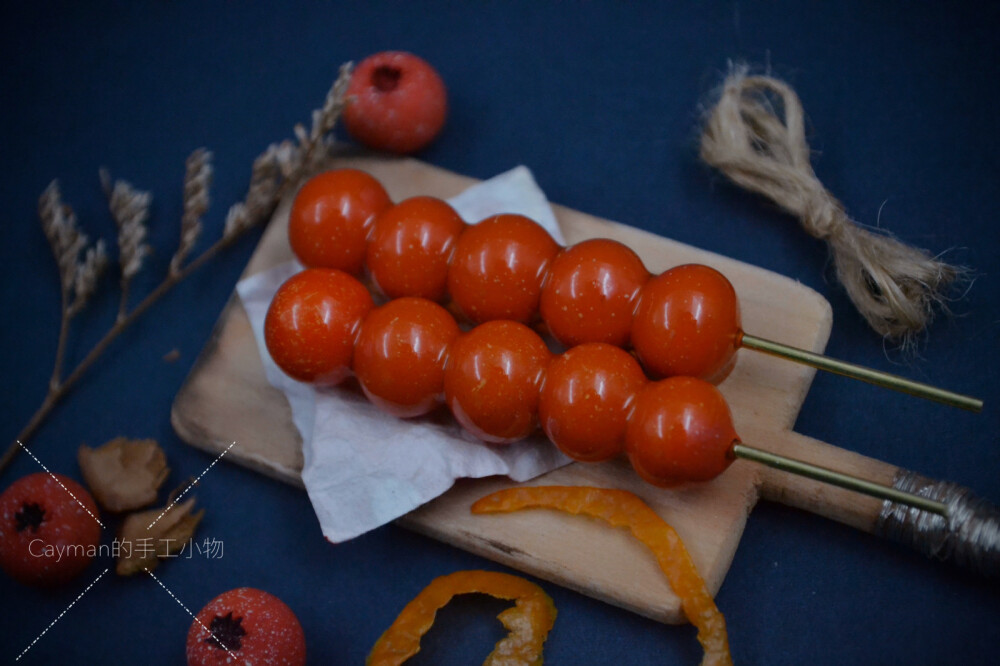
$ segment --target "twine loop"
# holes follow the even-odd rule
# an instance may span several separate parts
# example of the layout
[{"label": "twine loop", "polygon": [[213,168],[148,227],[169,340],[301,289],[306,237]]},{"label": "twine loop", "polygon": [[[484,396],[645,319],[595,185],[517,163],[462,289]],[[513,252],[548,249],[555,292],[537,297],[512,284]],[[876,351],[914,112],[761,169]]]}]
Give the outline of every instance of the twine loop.
[{"label": "twine loop", "polygon": [[908,246],[885,232],[867,230],[850,219],[841,203],[819,182],[810,163],[810,150],[805,138],[803,110],[795,91],[782,81],[766,76],[748,76],[744,68],[735,68],[726,79],[718,101],[706,118],[701,141],[700,157],[743,188],[765,195],[797,219],[812,236],[826,241],[831,249],[837,276],[860,313],[879,334],[905,344],[930,324],[936,306],[943,307],[947,289],[963,271],[938,260],[925,251]]}]

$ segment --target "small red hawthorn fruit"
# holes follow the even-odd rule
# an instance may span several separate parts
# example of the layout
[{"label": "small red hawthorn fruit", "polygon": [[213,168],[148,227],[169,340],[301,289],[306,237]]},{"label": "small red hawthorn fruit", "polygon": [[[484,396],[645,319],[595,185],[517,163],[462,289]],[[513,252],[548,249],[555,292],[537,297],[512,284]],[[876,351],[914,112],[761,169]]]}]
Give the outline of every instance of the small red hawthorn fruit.
[{"label": "small red hawthorn fruit", "polygon": [[288,375],[297,381],[329,386],[338,384],[350,375],[354,349],[362,322],[374,305],[370,292],[357,280],[340,270],[315,268],[302,271],[294,275],[281,285],[272,300],[264,321],[264,333],[266,346],[274,362]]},{"label": "small red hawthorn fruit", "polygon": [[353,73],[347,93],[347,102],[342,115],[346,129],[353,138],[370,148],[401,154],[412,153],[426,146],[437,136],[444,124],[447,114],[447,97],[444,83],[434,68],[424,60],[410,53],[386,51],[374,54],[361,61]]},{"label": "small red hawthorn fruit", "polygon": [[290,246],[297,258],[305,267],[338,269],[353,274],[359,274],[363,268],[368,238],[377,215],[393,204],[380,182],[367,173],[356,169],[342,168],[320,173],[308,180],[296,194],[289,213],[288,236]]},{"label": "small red hawthorn fruit", "polygon": [[40,472],[23,477],[12,484],[0,495],[0,567],[16,580],[31,585],[54,585],[66,582],[83,572],[95,557],[99,545],[101,528],[97,518],[98,510],[95,501],[85,488],[68,477]]},{"label": "small red hawthorn fruit", "polygon": [[225,592],[211,601],[197,614],[188,631],[186,653],[188,666],[205,666],[230,663],[251,663],[257,666],[300,666],[306,663],[306,648],[303,630],[292,610],[278,598],[261,590],[245,587]]}]

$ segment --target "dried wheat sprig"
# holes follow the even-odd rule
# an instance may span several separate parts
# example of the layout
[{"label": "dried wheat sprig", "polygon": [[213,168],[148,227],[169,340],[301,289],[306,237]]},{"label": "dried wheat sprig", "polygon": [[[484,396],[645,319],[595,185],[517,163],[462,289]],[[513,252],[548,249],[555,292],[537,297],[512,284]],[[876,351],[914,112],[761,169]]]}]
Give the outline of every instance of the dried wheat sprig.
[{"label": "dried wheat sprig", "polygon": [[[60,274],[61,298],[60,327],[52,375],[50,379],[50,391],[59,386],[70,320],[82,309],[96,288],[97,281],[107,262],[103,240],[99,241],[92,247],[88,247],[89,239],[78,229],[74,210],[63,202],[57,180],[53,180],[39,198],[38,212],[43,230],[50,244]],[[85,251],[83,262],[79,257],[81,251]]]},{"label": "dried wheat sprig", "polygon": [[83,260],[77,264],[73,281],[74,298],[67,308],[69,316],[73,316],[83,309],[90,297],[96,290],[98,278],[108,264],[108,259],[104,241],[100,238],[93,247],[86,248]]},{"label": "dried wheat sprig", "polygon": [[74,209],[62,203],[61,193],[57,181],[53,180],[39,198],[38,212],[44,232],[51,246],[60,274],[62,289],[68,300],[74,283],[79,253],[87,246],[88,238],[78,230]]},{"label": "dried wheat sprig", "polygon": [[204,148],[198,148],[187,158],[186,164],[183,193],[183,214],[181,220],[180,240],[178,248],[171,260],[169,270],[171,275],[179,273],[183,262],[194,247],[203,229],[202,218],[209,206],[210,200],[209,193],[213,172],[211,161],[213,155]]},{"label": "dried wheat sprig", "polygon": [[150,254],[151,248],[146,242],[148,230],[147,224],[152,197],[149,192],[135,189],[130,183],[120,180],[112,182],[109,172],[102,168],[99,172],[100,179],[108,201],[109,211],[118,229],[117,241],[119,250],[120,280],[120,297],[118,319],[123,318],[127,311],[129,289],[132,278],[141,270],[144,258]]},{"label": "dried wheat sprig", "polygon": [[237,234],[270,214],[289,188],[305,175],[317,169],[327,157],[334,142],[332,131],[336,125],[344,108],[354,63],[346,62],[339,69],[338,76],[327,94],[322,107],[311,114],[312,125],[308,133],[302,124],[296,124],[293,129],[298,143],[287,140],[271,145],[254,162],[249,190],[244,202],[234,204],[227,213],[224,238]]},{"label": "dried wheat sprig", "polygon": [[[55,366],[48,392],[39,407],[0,459],[0,473],[6,469],[21,449],[20,444],[30,438],[56,405],[122,332],[168,291],[248,230],[269,217],[283,196],[298,182],[321,164],[334,144],[331,134],[343,108],[352,67],[349,62],[340,68],[338,76],[320,109],[312,113],[312,128],[308,133],[296,126],[297,143],[286,140],[268,147],[254,162],[246,198],[229,208],[222,236],[193,259],[186,262],[202,231],[202,218],[209,205],[208,192],[212,174],[211,153],[203,149],[196,150],[187,160],[179,244],[163,281],[129,311],[124,297],[116,321],[66,377],[62,377],[62,360],[69,320],[85,303],[96,287],[97,278],[108,261],[102,240],[87,249],[88,238],[78,230],[72,209],[62,203],[57,183],[53,181],[39,199],[39,217],[56,259],[62,283],[63,314]],[[142,259],[150,250],[145,244],[145,225],[150,199],[140,200],[145,193],[135,191],[126,183],[116,183],[110,190],[109,207],[119,229],[119,246],[123,288],[141,267]],[[132,225],[125,233],[120,218]],[[116,190],[121,192],[118,202],[113,198]],[[78,257],[85,248],[83,261]]]},{"label": "dried wheat sprig", "polygon": [[280,166],[281,162],[275,155],[275,146],[272,145],[261,155],[256,158],[252,169],[250,184],[245,200],[233,205],[227,213],[223,235],[227,239],[236,237],[270,212],[284,176]]}]

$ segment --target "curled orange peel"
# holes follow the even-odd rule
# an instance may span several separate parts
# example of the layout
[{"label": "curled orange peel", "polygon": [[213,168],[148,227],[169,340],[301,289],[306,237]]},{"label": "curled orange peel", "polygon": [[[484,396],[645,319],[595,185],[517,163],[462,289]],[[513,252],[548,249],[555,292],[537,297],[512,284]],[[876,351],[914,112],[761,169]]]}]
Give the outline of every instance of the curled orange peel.
[{"label": "curled orange peel", "polygon": [[448,603],[456,595],[468,593],[483,593],[497,598],[515,601],[515,605],[498,614],[498,619],[510,633],[498,642],[485,661],[484,666],[542,665],[542,647],[555,620],[556,610],[551,598],[537,585],[517,576],[491,571],[470,570],[457,572],[436,578],[410,602],[404,608],[393,623],[377,641],[366,661],[367,666],[391,666],[401,664],[420,651],[420,638],[432,627],[437,611]]},{"label": "curled orange peel", "polygon": [[705,650],[702,666],[723,666],[732,664],[725,622],[678,533],[635,494],[624,490],[579,486],[538,486],[510,488],[487,495],[474,503],[470,510],[475,514],[509,512],[529,508],[552,508],[575,515],[585,515],[602,520],[614,527],[624,527],[652,551],[672,588],[680,599],[685,615],[697,629],[697,638]]}]

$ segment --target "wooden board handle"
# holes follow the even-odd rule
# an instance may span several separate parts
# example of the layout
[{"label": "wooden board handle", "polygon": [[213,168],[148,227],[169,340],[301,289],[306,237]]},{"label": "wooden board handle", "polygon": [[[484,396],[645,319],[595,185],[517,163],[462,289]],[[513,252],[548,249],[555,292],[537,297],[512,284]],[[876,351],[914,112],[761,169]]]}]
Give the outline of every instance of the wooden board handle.
[{"label": "wooden board handle", "polygon": [[760,493],[763,498],[804,509],[871,533],[908,545],[930,557],[952,561],[975,572],[994,577],[1000,575],[1000,508],[976,497],[967,488],[947,482],[936,481],[894,466],[787,430],[776,438],[773,433],[767,442],[768,450],[942,502],[948,507],[948,518],[836,487],[796,475],[765,467],[760,472]]},{"label": "wooden board handle", "polygon": [[[762,498],[810,511],[873,534],[883,505],[882,500],[774,469],[761,467],[760,493]],[[891,486],[898,471],[897,467],[820,441],[791,431],[776,435],[772,432],[766,434],[767,440],[754,437],[752,432],[744,432],[743,436],[751,443],[758,443],[769,451],[832,469],[878,483]]]}]

